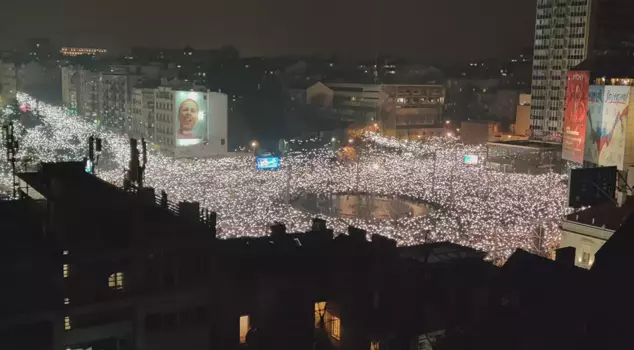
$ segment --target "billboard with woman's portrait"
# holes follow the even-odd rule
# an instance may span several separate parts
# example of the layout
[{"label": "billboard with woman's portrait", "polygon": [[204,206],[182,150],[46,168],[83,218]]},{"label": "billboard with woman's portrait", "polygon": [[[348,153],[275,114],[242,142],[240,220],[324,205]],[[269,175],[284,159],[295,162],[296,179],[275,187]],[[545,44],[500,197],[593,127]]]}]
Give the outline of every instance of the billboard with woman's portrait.
[{"label": "billboard with woman's portrait", "polygon": [[175,114],[174,118],[175,144],[177,146],[187,146],[200,144],[206,141],[208,132],[207,127],[208,122],[206,94],[202,92],[181,91],[177,91],[173,94],[175,99],[174,108]]}]

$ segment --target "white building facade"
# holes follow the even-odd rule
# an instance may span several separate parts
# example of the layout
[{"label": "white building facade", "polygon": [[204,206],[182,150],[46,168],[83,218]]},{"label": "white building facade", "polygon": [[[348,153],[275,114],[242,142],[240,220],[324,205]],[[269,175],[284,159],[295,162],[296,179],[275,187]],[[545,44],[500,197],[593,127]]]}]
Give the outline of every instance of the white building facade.
[{"label": "white building facade", "polygon": [[137,137],[143,137],[152,142],[155,149],[160,150],[163,154],[176,158],[201,158],[227,155],[228,103],[227,95],[196,88],[187,90],[182,87],[172,86],[165,84],[150,88],[141,84],[133,89],[131,134]]}]

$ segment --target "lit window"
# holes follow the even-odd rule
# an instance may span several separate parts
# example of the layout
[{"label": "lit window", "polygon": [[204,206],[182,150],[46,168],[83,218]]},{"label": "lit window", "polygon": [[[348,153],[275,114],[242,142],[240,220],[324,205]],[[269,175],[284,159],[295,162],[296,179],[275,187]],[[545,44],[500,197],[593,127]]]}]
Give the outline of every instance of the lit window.
[{"label": "lit window", "polygon": [[316,302],[314,305],[315,310],[314,311],[314,317],[315,327],[318,329],[321,318],[325,316],[325,312],[326,302]]},{"label": "lit window", "polygon": [[239,321],[240,331],[240,343],[242,344],[246,344],[247,340],[247,334],[249,330],[250,326],[250,316],[248,315],[244,315],[242,316],[241,316]]},{"label": "lit window", "polygon": [[124,277],[123,272],[117,272],[110,275],[108,281],[108,286],[113,289],[120,290],[122,290],[124,286]]},{"label": "lit window", "polygon": [[63,264],[63,276],[64,278],[68,278],[69,274],[69,265],[67,264]]},{"label": "lit window", "polygon": [[69,298],[64,298],[64,305],[69,305],[70,301]]},{"label": "lit window", "polygon": [[341,327],[340,320],[339,318],[335,316],[331,316],[330,327],[330,334],[334,339],[339,340],[340,340],[341,334]]},{"label": "lit window", "polygon": [[591,254],[587,252],[583,252],[582,255],[582,260],[581,262],[586,265],[590,263],[590,260]]},{"label": "lit window", "polygon": [[70,318],[69,316],[65,316],[64,321],[64,329],[67,331],[71,330],[71,323]]}]

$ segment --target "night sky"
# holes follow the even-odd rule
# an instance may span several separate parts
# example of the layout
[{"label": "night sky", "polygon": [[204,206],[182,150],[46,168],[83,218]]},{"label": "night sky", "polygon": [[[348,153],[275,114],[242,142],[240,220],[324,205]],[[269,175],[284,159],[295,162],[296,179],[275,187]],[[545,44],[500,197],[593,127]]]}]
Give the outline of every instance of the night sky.
[{"label": "night sky", "polygon": [[98,46],[121,52],[134,45],[173,47],[215,48],[226,43],[237,47],[243,56],[319,53],[325,55],[335,53],[343,57],[373,57],[376,43],[383,54],[430,61],[460,62],[473,59],[493,57],[516,52],[523,48],[532,46],[536,0],[269,0],[191,0],[187,1],[143,0],[16,0],[0,5],[0,48],[13,47],[29,37],[51,37],[57,45]]}]

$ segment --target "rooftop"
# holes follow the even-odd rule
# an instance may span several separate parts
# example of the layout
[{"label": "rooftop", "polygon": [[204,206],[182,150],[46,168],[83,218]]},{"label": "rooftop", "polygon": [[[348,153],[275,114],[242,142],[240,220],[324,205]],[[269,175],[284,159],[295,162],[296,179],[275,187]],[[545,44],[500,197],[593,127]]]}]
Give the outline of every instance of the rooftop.
[{"label": "rooftop", "polygon": [[459,245],[449,242],[437,242],[435,243],[422,244],[416,245],[399,247],[398,250],[400,256],[406,258],[411,258],[421,262],[433,263],[456,259],[472,258],[485,259],[486,253],[475,249]]},{"label": "rooftop", "polygon": [[141,222],[152,223],[146,226],[146,234],[153,236],[169,235],[181,231],[186,228],[192,231],[204,232],[210,229],[201,223],[192,219],[175,209],[176,205],[170,203],[170,207],[166,208],[159,206],[152,188],[139,194],[128,192],[97,177],[86,173],[82,162],[67,162],[65,163],[43,163],[41,171],[18,174],[19,178],[29,186],[28,192],[35,190],[47,200],[55,203],[60,210],[67,210],[76,216],[75,223],[78,227],[84,226],[88,230],[98,231],[106,235],[115,232],[124,237],[130,237],[132,232],[138,229],[134,223]]},{"label": "rooftop", "polygon": [[623,206],[618,207],[613,201],[608,201],[576,213],[571,214],[566,216],[566,220],[582,224],[603,228],[614,231],[621,227],[632,213],[634,213],[634,201],[633,197],[628,197]]},{"label": "rooftop", "polygon": [[561,144],[559,143],[546,142],[542,141],[522,140],[514,140],[512,141],[508,141],[488,142],[487,145],[497,147],[505,147],[524,148],[543,151],[554,151],[561,150]]}]

